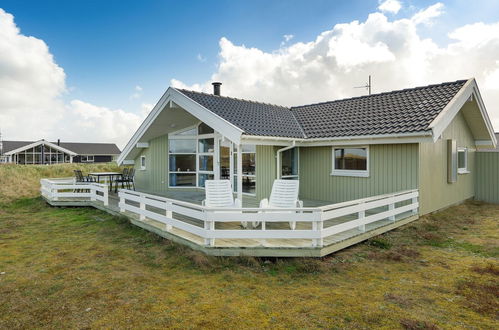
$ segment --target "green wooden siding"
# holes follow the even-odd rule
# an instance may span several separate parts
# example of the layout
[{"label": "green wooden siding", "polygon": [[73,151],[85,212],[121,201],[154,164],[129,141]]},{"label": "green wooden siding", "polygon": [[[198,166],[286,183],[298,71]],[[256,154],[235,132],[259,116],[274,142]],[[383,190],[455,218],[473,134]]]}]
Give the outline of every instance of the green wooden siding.
[{"label": "green wooden siding", "polygon": [[[475,143],[471,132],[462,114],[458,114],[444,132],[441,139],[434,142],[420,143],[420,182],[419,186],[420,198],[420,214],[424,214],[438,210],[470,198],[474,197],[475,155]],[[468,168],[471,174],[458,174],[457,182],[453,183],[447,183],[447,139],[455,139],[458,147],[468,147]]]},{"label": "green wooden siding", "polygon": [[491,203],[499,203],[499,152],[476,152],[475,195],[475,199]]},{"label": "green wooden siding", "polygon": [[370,174],[368,178],[358,177],[352,177],[332,176],[332,146],[300,148],[300,198],[305,199],[323,200],[334,202],[339,202],[387,193],[417,188],[418,178],[418,144],[387,144],[385,145],[370,145],[369,150],[369,160]]},{"label": "green wooden siding", "polygon": [[257,194],[256,198],[258,201],[264,198],[269,198],[272,187],[273,182],[276,178],[276,152],[278,148],[273,146],[257,146],[256,165],[257,187]]}]

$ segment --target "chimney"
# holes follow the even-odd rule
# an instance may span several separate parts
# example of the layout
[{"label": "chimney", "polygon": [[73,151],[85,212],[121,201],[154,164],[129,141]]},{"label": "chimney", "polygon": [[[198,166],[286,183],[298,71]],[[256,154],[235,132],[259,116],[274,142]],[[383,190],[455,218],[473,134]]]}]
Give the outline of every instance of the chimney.
[{"label": "chimney", "polygon": [[213,82],[212,84],[214,89],[213,90],[213,94],[219,96],[221,95],[220,90],[221,92],[221,87],[222,83],[220,82]]},{"label": "chimney", "polygon": [[60,139],[57,140],[57,145],[60,146]]}]

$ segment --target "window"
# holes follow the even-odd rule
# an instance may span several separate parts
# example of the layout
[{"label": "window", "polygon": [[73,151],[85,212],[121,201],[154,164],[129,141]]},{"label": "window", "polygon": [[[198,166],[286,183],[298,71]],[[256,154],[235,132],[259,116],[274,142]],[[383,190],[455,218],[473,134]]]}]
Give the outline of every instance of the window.
[{"label": "window", "polygon": [[[242,156],[242,173],[243,189],[243,193],[252,194],[256,193],[256,145],[243,145],[241,150]],[[234,182],[233,186],[235,191],[237,191],[237,154],[238,153],[234,152]]]},{"label": "window", "polygon": [[214,130],[206,124],[202,123],[194,127],[191,127],[179,132],[173,133],[169,135],[169,187],[204,187],[205,181],[214,178],[214,151],[215,145]]},{"label": "window", "polygon": [[298,169],[299,163],[298,158],[299,154],[298,148],[292,148],[282,152],[281,157],[282,157],[281,162],[281,179],[298,179]]},{"label": "window", "polygon": [[353,147],[339,148],[333,147],[333,168],[332,175],[342,176],[346,176],[369,177],[369,152],[368,147]]},{"label": "window", "polygon": [[94,157],[92,154],[91,156],[87,155],[82,155],[81,158],[81,162],[94,162]]},{"label": "window", "polygon": [[145,157],[144,155],[140,157],[140,169],[142,170],[146,170],[146,155]]},{"label": "window", "polygon": [[468,149],[466,148],[458,148],[458,154],[457,152],[458,160],[458,173],[461,174],[465,174],[470,173],[468,170]]}]

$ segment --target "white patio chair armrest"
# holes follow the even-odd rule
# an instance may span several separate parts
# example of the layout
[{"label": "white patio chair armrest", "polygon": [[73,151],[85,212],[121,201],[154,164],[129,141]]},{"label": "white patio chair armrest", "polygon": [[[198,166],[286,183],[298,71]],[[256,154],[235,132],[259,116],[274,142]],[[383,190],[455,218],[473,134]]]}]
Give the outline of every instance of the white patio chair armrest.
[{"label": "white patio chair armrest", "polygon": [[260,201],[259,208],[268,208],[269,206],[269,201],[266,197],[265,199],[263,199]]},{"label": "white patio chair armrest", "polygon": [[234,198],[234,204],[236,208],[242,208],[242,204],[241,200],[240,200],[236,198],[235,200]]}]

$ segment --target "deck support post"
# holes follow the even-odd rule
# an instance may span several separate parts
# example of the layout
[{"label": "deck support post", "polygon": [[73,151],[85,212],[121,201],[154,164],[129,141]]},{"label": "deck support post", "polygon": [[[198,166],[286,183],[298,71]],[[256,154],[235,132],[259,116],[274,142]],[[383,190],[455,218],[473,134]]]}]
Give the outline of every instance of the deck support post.
[{"label": "deck support post", "polygon": [[[321,233],[323,229],[323,222],[321,218],[320,220],[312,222],[312,227],[313,231],[315,231],[321,236]],[[312,241],[312,246],[315,247],[323,247],[323,238],[321,237],[314,239]],[[319,215],[320,217],[320,212]]]},{"label": "deck support post", "polygon": [[146,209],[144,199],[145,201],[145,196],[142,194],[140,194],[140,206],[141,214],[140,212],[139,218],[141,221],[145,220],[145,214],[141,211],[145,211]]},{"label": "deck support post", "polygon": [[[206,212],[206,217],[204,223],[204,229],[208,232],[214,230],[215,230],[215,223],[212,219],[211,212]],[[213,238],[205,237],[205,246],[211,246],[211,247],[215,246],[215,239]]]},{"label": "deck support post", "polygon": [[125,208],[124,207],[125,203],[125,199],[121,193],[120,191],[119,208],[120,212],[123,213],[125,212]]},{"label": "deck support post", "polygon": [[91,201],[96,201],[96,187],[93,185],[92,184],[89,190],[90,190],[90,197]]},{"label": "deck support post", "polygon": [[[172,219],[173,217],[172,207],[172,203],[167,201],[166,204],[166,212],[165,214],[167,218]],[[172,229],[172,225],[168,224],[166,224],[166,231],[171,231]]]}]

